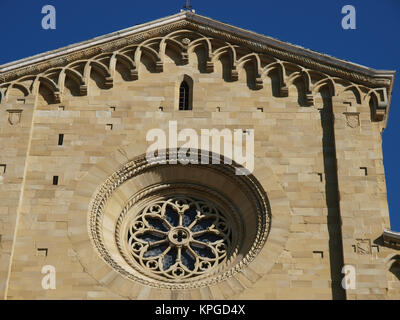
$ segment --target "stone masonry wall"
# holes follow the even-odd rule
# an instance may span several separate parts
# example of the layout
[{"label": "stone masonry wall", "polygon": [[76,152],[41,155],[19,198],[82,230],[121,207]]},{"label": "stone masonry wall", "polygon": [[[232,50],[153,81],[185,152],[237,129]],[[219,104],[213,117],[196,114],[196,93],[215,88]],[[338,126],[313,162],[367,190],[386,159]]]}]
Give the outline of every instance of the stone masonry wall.
[{"label": "stone masonry wall", "polygon": [[[255,157],[269,167],[279,182],[290,205],[290,233],[284,249],[268,274],[259,274],[256,267],[247,271],[247,277],[241,275],[238,282],[227,282],[196,293],[186,293],[185,298],[228,298],[233,290],[239,299],[338,299],[347,297],[340,285],[342,264],[355,265],[357,274],[357,289],[346,292],[349,299],[400,298],[400,289],[387,295],[390,274],[384,262],[393,251],[382,246],[378,240],[384,228],[389,228],[389,223],[381,145],[381,123],[371,122],[370,105],[358,103],[354,94],[331,98],[329,88],[323,86],[313,106],[305,107],[299,105],[300,89],[293,84],[289,89],[289,97],[274,97],[273,79],[266,77],[263,89],[254,90],[250,82],[251,69],[240,69],[238,81],[225,81],[223,63],[217,62],[213,73],[200,73],[198,55],[190,54],[188,66],[177,65],[171,52],[162,73],[154,72],[144,57],[139,68],[139,80],[127,82],[126,71],[122,65],[117,67],[113,88],[105,89],[100,75],[93,71],[87,96],[76,96],[74,85],[68,85],[61,104],[47,104],[44,90],[38,97],[28,96],[22,106],[16,101],[0,104],[0,163],[8,165],[0,186],[1,249],[0,272],[0,291],[6,292],[6,299],[117,299],[123,298],[91,277],[81,265],[69,239],[70,203],[77,184],[85,177],[90,169],[121,146],[136,144],[140,146],[146,145],[146,133],[152,128],[160,128],[168,132],[168,121],[177,120],[179,129],[192,128],[200,133],[200,129],[255,129]],[[177,111],[177,93],[183,74],[193,78],[193,111]],[[44,265],[56,266],[57,290],[44,290],[41,285],[43,275],[40,271]],[[21,123],[13,126],[7,122],[7,109],[23,109]],[[142,293],[138,298],[158,299],[150,293]],[[59,134],[64,134],[63,146],[58,145]],[[11,251],[12,255],[11,274],[8,270]],[[53,185],[53,176],[58,176],[58,185]],[[275,212],[271,207],[273,229]],[[14,243],[15,221],[18,221]],[[166,292],[166,298],[175,298]]]}]

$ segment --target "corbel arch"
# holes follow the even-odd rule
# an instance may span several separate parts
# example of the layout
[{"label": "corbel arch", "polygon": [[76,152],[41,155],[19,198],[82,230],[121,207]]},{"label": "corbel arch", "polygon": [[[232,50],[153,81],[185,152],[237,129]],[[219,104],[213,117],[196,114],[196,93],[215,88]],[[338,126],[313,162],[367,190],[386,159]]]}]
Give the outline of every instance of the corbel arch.
[{"label": "corbel arch", "polygon": [[200,33],[193,30],[185,29],[180,29],[182,30],[178,30],[170,32],[166,37],[173,38],[179,37],[180,36],[185,37],[190,35],[192,38],[197,37],[201,37],[199,38],[205,37],[204,35]]},{"label": "corbel arch", "polygon": [[71,69],[79,73],[81,76],[84,82],[87,83],[87,79],[85,76],[85,67],[87,63],[87,60],[79,60],[66,65],[64,69]]},{"label": "corbel arch", "polygon": [[219,59],[219,56],[225,53],[227,53],[229,54],[231,59],[232,59],[232,65],[233,63],[236,67],[237,55],[236,51],[234,47],[234,46],[228,43],[224,43],[226,44],[215,50],[213,54],[213,59],[215,60]]},{"label": "corbel arch", "polygon": [[332,99],[334,91],[332,87],[332,83],[329,81],[325,81],[325,80],[315,86],[313,90],[314,104],[316,108],[322,111],[326,114],[331,114],[333,111]]},{"label": "corbel arch", "polygon": [[284,61],[280,61],[281,64],[283,68],[285,81],[286,83],[292,74],[297,72],[300,73],[303,69],[303,67],[294,63],[292,63]]},{"label": "corbel arch", "polygon": [[[210,73],[214,71],[214,63],[212,62],[212,58],[213,56],[211,43],[208,38],[203,37],[205,38],[199,38],[191,42],[188,47],[188,55],[190,56],[191,53],[196,53],[196,55],[198,54],[197,50],[200,48],[203,48],[205,53],[204,62],[204,66],[200,67],[199,65],[199,69],[201,73],[204,69],[204,71],[208,73]],[[199,61],[199,56],[198,59]]]},{"label": "corbel arch", "polygon": [[133,61],[137,62],[135,58],[136,56],[136,51],[139,49],[140,45],[141,44],[133,44],[135,45],[131,45],[124,47],[117,51],[116,52],[123,54],[130,57]]},{"label": "corbel arch", "polygon": [[122,53],[115,52],[111,58],[110,60],[110,64],[109,69],[111,73],[112,78],[114,78],[115,73],[117,70],[117,64],[120,63],[128,70],[129,74],[129,80],[137,80],[138,78],[138,74],[135,62],[128,56]]},{"label": "corbel arch", "polygon": [[167,49],[171,49],[174,52],[179,56],[180,61],[175,61],[175,64],[178,65],[183,64],[187,64],[188,62],[187,48],[179,42],[177,40],[166,37],[165,37],[161,40],[160,45],[160,57],[162,62],[166,61],[165,60],[165,56],[167,55]]},{"label": "corbel arch", "polygon": [[135,50],[134,57],[134,61],[137,67],[141,64],[142,55],[144,55],[150,59],[154,65],[154,71],[157,72],[162,72],[163,70],[163,62],[161,59],[159,54],[154,49],[147,46],[143,46],[141,45]]},{"label": "corbel arch", "polygon": [[310,75],[308,70],[303,68],[301,72],[305,81],[307,93],[310,94],[312,94],[313,86],[311,79],[311,75]]},{"label": "corbel arch", "polygon": [[[251,88],[256,90],[264,88],[263,87],[263,80],[261,76],[262,75],[262,71],[260,57],[255,53],[250,53],[240,58],[237,62],[237,68],[242,68],[246,70],[247,79],[248,85]],[[245,67],[249,64],[251,64],[254,69],[254,75],[251,75],[250,70]],[[249,79],[250,76],[254,77],[252,78],[254,79]]]},{"label": "corbel arch", "polygon": [[60,83],[60,77],[63,70],[63,68],[52,68],[42,73],[42,76],[47,78],[51,80],[59,86],[59,88],[61,88]]},{"label": "corbel arch", "polygon": [[[84,79],[80,73],[73,69],[68,68],[64,68],[60,75],[60,81],[59,86],[61,89],[63,94],[65,92],[65,88],[68,87],[72,94],[78,96],[82,96],[87,94],[87,85]],[[68,85],[68,80],[71,80],[76,86],[76,88],[71,88],[69,84]]]},{"label": "corbel arch", "polygon": [[[223,77],[225,81],[237,81],[238,79],[238,72],[236,62],[236,51],[232,45],[227,45],[216,50],[213,54],[213,56],[211,61],[214,65],[219,59],[223,65]],[[223,60],[226,55],[228,58],[228,65],[224,65],[224,64]]]},{"label": "corbel arch", "polygon": [[339,91],[338,91],[337,95],[339,96],[343,96],[344,95],[348,92],[350,92],[352,93],[357,104],[361,104],[362,103],[361,99],[362,95],[362,93],[360,89],[357,85],[353,84],[351,84],[346,87]]},{"label": "corbel arch", "polygon": [[94,69],[99,72],[106,78],[111,76],[109,71],[107,67],[102,63],[96,60],[89,60],[88,63],[91,67],[93,69]]},{"label": "corbel arch", "polygon": [[316,93],[320,91],[320,89],[325,87],[328,88],[331,97],[332,97],[336,95],[336,91],[335,82],[329,77],[327,77],[315,83],[313,87],[313,93]]},{"label": "corbel arch", "polygon": [[281,61],[277,61],[269,64],[263,68],[262,73],[263,77],[269,77],[271,82],[272,88],[272,92],[273,96],[278,97],[287,97],[288,95],[288,87],[286,83],[285,74],[285,68]]},{"label": "corbel arch", "polygon": [[102,64],[107,67],[108,66],[109,66],[111,58],[112,58],[113,54],[112,52],[106,52],[99,54],[92,58],[91,59],[91,60],[96,61]]},{"label": "corbel arch", "polygon": [[289,90],[289,95],[292,86],[295,87],[298,103],[301,106],[308,106],[313,104],[313,96],[309,89],[308,83],[309,83],[304,71],[302,69],[301,71],[297,71],[291,74],[288,78],[287,82],[287,86]]},{"label": "corbel arch", "polygon": [[388,290],[388,294],[396,296],[400,295],[400,254],[396,253],[393,253],[387,256],[385,260],[385,265],[387,272]]},{"label": "corbel arch", "polygon": [[0,104],[4,102],[5,102],[5,90],[3,86],[0,86]]},{"label": "corbel arch", "polygon": [[45,86],[53,92],[59,92],[59,88],[55,82],[48,78],[42,75],[38,75],[35,80],[35,84],[34,85],[35,89],[39,89],[39,85],[43,85]]},{"label": "corbel arch", "polygon": [[326,79],[327,75],[323,73],[316,70],[311,69],[307,69],[307,72],[310,78],[310,88],[312,93],[316,84],[320,81]]},{"label": "corbel arch", "polygon": [[368,104],[370,108],[371,117],[372,121],[380,121],[384,118],[385,114],[385,108],[380,106],[379,103],[379,97],[375,90],[373,89],[372,89],[365,95],[364,100],[368,101]]},{"label": "corbel arch", "polygon": [[[42,95],[43,98],[48,104],[59,103],[61,102],[61,97],[59,88],[56,83],[50,79],[41,75],[38,75],[34,81],[33,87],[34,93],[36,96]],[[43,87],[44,91],[41,91]]]},{"label": "corbel arch", "polygon": [[30,92],[29,91],[25,86],[19,83],[13,82],[8,86],[6,91],[5,94],[5,100],[8,101],[10,94],[10,92],[14,89],[18,90],[19,93],[21,93],[21,95],[18,94],[17,96],[21,96],[24,97],[28,96]]},{"label": "corbel arch", "polygon": [[208,56],[208,59],[212,60],[211,59],[213,55],[212,50],[212,46],[211,42],[208,38],[204,37],[203,37],[192,41],[189,45],[189,50],[194,50],[196,47],[201,45],[202,44],[203,44]]},{"label": "corbel arch", "polygon": [[99,87],[103,87],[105,89],[111,88],[113,85],[113,79],[107,67],[102,63],[98,61],[94,60],[89,60],[86,65],[85,68],[85,76],[84,74],[85,83],[89,83],[88,80],[92,75],[93,71],[101,76],[102,78],[103,83],[96,82]]},{"label": "corbel arch", "polygon": [[141,43],[141,45],[151,47],[152,45],[156,45],[157,44],[159,48],[160,43],[163,38],[164,37],[153,37],[155,38],[151,38],[146,40]]}]

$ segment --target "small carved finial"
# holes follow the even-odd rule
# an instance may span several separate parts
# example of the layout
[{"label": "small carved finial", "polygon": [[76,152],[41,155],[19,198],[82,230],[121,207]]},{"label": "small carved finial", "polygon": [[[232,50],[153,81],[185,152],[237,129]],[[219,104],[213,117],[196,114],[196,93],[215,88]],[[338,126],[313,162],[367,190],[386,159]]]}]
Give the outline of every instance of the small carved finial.
[{"label": "small carved finial", "polygon": [[186,4],[183,8],[187,11],[189,11],[193,8],[192,7],[190,3],[190,0],[186,0]]},{"label": "small carved finial", "polygon": [[195,10],[193,10],[191,5],[190,0],[186,0],[186,4],[181,11],[181,12],[184,11],[189,11],[195,13]]}]

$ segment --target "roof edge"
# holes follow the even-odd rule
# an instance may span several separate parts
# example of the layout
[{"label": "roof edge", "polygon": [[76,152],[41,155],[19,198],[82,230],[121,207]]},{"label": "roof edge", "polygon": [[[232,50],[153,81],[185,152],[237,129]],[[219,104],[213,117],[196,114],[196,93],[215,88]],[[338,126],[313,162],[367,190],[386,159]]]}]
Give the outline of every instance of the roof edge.
[{"label": "roof edge", "polygon": [[212,27],[222,28],[225,31],[231,32],[248,39],[273,47],[283,50],[293,52],[308,58],[317,59],[325,63],[348,69],[351,71],[362,73],[371,77],[380,77],[385,78],[390,77],[395,74],[396,71],[392,70],[381,70],[368,67],[355,63],[341,59],[309,49],[268,36],[263,35],[255,32],[234,26],[200,15],[189,12],[187,12],[187,17],[189,21],[198,22],[196,23],[206,24]]},{"label": "roof edge", "polygon": [[391,230],[387,230],[385,229],[383,233],[383,240],[385,245],[392,248],[400,249],[400,232],[396,232]]},{"label": "roof edge", "polygon": [[131,36],[153,30],[159,27],[164,27],[168,25],[185,21],[194,26],[199,28],[202,32],[211,34],[216,33],[224,34],[229,37],[233,36],[237,40],[245,42],[256,50],[265,51],[269,54],[274,55],[281,59],[291,62],[299,63],[311,68],[321,68],[326,70],[324,72],[340,78],[349,77],[350,81],[363,84],[371,88],[382,88],[386,90],[384,105],[385,110],[384,125],[384,129],[387,124],[388,116],[393,88],[393,84],[396,72],[391,70],[380,70],[367,67],[308,49],[267,36],[206,17],[197,14],[191,11],[182,11],[179,13],[128,28],[64,47],[39,54],[12,62],[0,65],[0,82],[13,77],[8,77],[15,71],[20,74],[24,71],[41,64],[49,60],[52,61],[62,57],[89,50],[93,48],[104,46],[106,42],[112,42]]},{"label": "roof edge", "polygon": [[70,45],[38,54],[32,56],[7,63],[0,66],[0,74],[6,72],[23,67],[28,66],[31,64],[38,63],[50,59],[91,47],[92,46],[101,44],[111,40],[115,40],[138,32],[142,32],[147,30],[173,22],[184,20],[186,17],[186,12],[183,12],[176,14],[131,27],[114,32]]},{"label": "roof edge", "polygon": [[239,36],[282,50],[288,51],[330,65],[366,75],[370,77],[387,79],[394,78],[395,71],[391,70],[380,70],[371,68],[308,49],[248,30],[230,25],[189,11],[185,11],[176,14],[124,29],[111,33],[57,49],[49,51],[1,65],[0,66],[0,74],[6,72],[57,57],[109,41],[121,38],[135,33],[144,31],[173,22],[187,19],[188,21],[207,25],[227,32],[234,33]]}]

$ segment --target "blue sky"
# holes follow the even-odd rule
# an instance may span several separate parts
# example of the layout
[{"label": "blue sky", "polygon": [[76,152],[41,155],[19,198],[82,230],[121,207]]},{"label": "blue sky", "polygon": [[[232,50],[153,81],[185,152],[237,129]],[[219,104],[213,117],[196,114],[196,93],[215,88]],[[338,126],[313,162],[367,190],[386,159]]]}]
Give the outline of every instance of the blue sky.
[{"label": "blue sky", "polygon": [[[197,13],[228,23],[317,51],[373,68],[379,69],[400,70],[400,1],[396,0],[305,0],[301,1],[295,0],[276,1],[258,0],[239,1],[235,0],[192,0],[192,4]],[[107,1],[103,0],[0,0],[0,28],[2,32],[0,51],[0,64],[16,60],[71,44],[179,12],[186,0],[154,0],[150,1],[120,0]],[[394,89],[388,126],[383,134],[384,160],[392,229],[400,232],[400,198],[397,193],[400,188],[400,166],[396,163],[399,155],[400,119],[400,102],[399,83],[400,79],[396,79]],[[42,30],[41,25],[42,16],[41,8],[48,4],[55,6],[57,15],[56,30]],[[356,30],[343,30],[341,26],[341,7],[350,4],[356,8]]]}]

